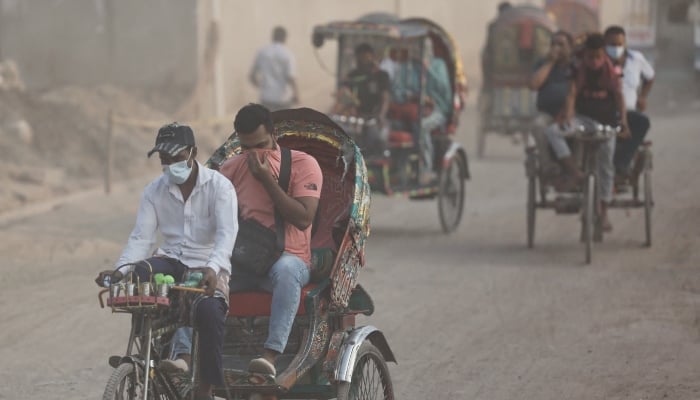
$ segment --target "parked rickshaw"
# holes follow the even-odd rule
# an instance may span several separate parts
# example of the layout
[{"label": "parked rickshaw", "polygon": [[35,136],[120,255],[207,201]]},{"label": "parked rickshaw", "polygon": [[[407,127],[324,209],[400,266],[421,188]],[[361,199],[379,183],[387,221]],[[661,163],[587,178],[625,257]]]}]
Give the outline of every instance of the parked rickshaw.
[{"label": "parked rickshaw", "polygon": [[487,39],[482,54],[483,83],[478,102],[479,117],[477,121],[477,156],[482,157],[485,151],[487,134],[492,132],[512,136],[522,134],[526,143],[536,112],[536,94],[528,87],[533,67],[538,60],[545,57],[549,49],[552,34],[557,30],[555,23],[545,11],[538,7],[527,5],[518,5],[503,11],[495,21],[489,26]]},{"label": "parked rickshaw", "polygon": [[[261,291],[231,293],[224,347],[224,387],[215,388],[215,396],[233,399],[249,398],[252,394],[273,395],[279,398],[326,399],[394,399],[393,388],[386,362],[395,362],[395,358],[382,332],[370,325],[357,326],[356,315],[372,315],[374,306],[368,294],[358,283],[358,274],[365,263],[364,248],[369,232],[370,188],[364,161],[359,149],[342,129],[323,114],[310,109],[279,110],[272,114],[279,143],[283,146],[308,153],[317,159],[322,169],[324,182],[312,240],[312,283],[303,288],[300,303],[286,349],[277,359],[278,375],[272,376],[246,372],[249,361],[261,354],[267,333],[272,294]],[[193,369],[187,373],[169,373],[159,369],[159,361],[167,356],[172,333],[183,324],[182,304],[199,295],[196,288],[174,285],[164,288],[159,284],[153,293],[126,293],[113,286],[100,292],[100,303],[108,292],[106,304],[114,312],[132,314],[132,328],[125,356],[112,356],[109,363],[115,368],[105,390],[103,399],[189,399],[198,383],[197,345],[193,350]],[[217,168],[227,159],[240,151],[238,139],[234,134],[208,159],[207,166]]]},{"label": "parked rickshaw", "polygon": [[[443,231],[447,233],[454,231],[461,221],[465,194],[465,182],[469,177],[468,161],[465,149],[453,138],[459,123],[459,115],[463,108],[466,83],[456,45],[446,31],[432,21],[420,18],[399,19],[389,14],[372,14],[354,21],[341,21],[315,26],[312,38],[314,46],[321,47],[328,40],[338,40],[338,57],[336,74],[337,90],[341,92],[342,83],[355,65],[354,48],[363,42],[371,45],[375,54],[385,56],[383,61],[395,65],[411,66],[419,74],[417,94],[413,97],[402,100],[393,95],[388,117],[390,127],[385,149],[375,152],[366,139],[368,129],[378,122],[375,115],[358,115],[353,107],[332,110],[330,117],[344,128],[359,144],[367,161],[368,179],[374,193],[405,196],[412,199],[431,199],[437,197],[439,216]],[[426,94],[427,68],[430,56],[430,48],[435,58],[444,61],[448,71],[449,87],[448,102],[452,105],[444,124],[433,131],[431,137],[433,150],[432,163],[436,179],[430,182],[421,182],[419,175],[421,161],[420,131],[430,107]],[[392,88],[405,84],[406,75],[398,74],[392,79]]]},{"label": "parked rickshaw", "polygon": [[[601,125],[592,120],[588,120],[584,127],[578,131],[569,133],[575,156],[581,163],[581,169],[586,176],[582,186],[571,190],[558,190],[554,182],[560,178],[561,169],[545,152],[550,152],[548,144],[538,143],[527,148],[525,166],[528,181],[527,194],[527,244],[530,249],[534,247],[536,216],[537,209],[552,209],[559,215],[579,214],[581,218],[581,240],[585,246],[585,261],[588,265],[592,260],[592,247],[594,242],[601,242],[603,238],[602,222],[599,213],[598,175],[597,158],[596,153],[599,146],[613,135],[618,135],[619,128]],[[651,142],[645,142],[638,150],[633,162],[632,172],[625,183],[631,185],[631,191],[627,193],[615,192],[613,200],[609,205],[608,209],[620,208],[624,209],[643,208],[645,227],[645,246],[650,247],[652,242],[651,217],[653,202],[651,179],[652,161]],[[547,198],[550,191],[554,192],[555,198]]]},{"label": "parked rickshaw", "polygon": [[600,21],[599,12],[600,0],[547,0],[545,7],[546,11],[554,15],[558,27],[576,36],[587,33],[600,31]]}]

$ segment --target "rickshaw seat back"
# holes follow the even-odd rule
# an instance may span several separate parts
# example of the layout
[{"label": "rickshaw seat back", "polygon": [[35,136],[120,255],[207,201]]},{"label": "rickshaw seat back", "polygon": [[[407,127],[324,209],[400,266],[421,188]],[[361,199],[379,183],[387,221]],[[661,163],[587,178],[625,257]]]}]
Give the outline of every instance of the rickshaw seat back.
[{"label": "rickshaw seat back", "polygon": [[[237,317],[255,317],[270,316],[271,312],[272,294],[268,292],[260,290],[247,291],[231,293],[229,297],[229,307],[228,316]],[[302,288],[299,305],[297,311],[297,315],[306,315],[305,300],[307,295],[318,286],[315,284],[309,284]]]}]

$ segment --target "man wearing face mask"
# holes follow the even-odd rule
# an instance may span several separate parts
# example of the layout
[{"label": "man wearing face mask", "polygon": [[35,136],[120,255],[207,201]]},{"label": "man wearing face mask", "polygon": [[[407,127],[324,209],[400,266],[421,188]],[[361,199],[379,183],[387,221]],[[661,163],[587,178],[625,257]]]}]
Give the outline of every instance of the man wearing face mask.
[{"label": "man wearing face mask", "polygon": [[[172,275],[177,282],[182,281],[186,272],[199,271],[203,273],[202,282],[206,291],[206,297],[197,302],[194,321],[200,333],[200,375],[202,379],[196,398],[211,398],[210,386],[223,384],[222,363],[224,323],[228,303],[230,259],[238,229],[236,193],[230,181],[216,171],[207,168],[196,161],[197,151],[192,130],[189,126],[174,123],[163,126],[158,132],[155,145],[148,155],[159,153],[163,174],[146,186],[142,195],[135,225],[124,250],[117,262],[114,270],[100,272],[96,280],[100,286],[108,275],[114,283],[128,273],[134,273],[143,281],[152,280],[152,274],[160,273]],[[173,341],[172,360],[163,360],[163,368],[187,370],[189,366],[189,344],[183,343],[176,336]],[[159,231],[163,242],[152,252]],[[136,266],[123,266],[134,262]]]},{"label": "man wearing face mask", "polygon": [[619,26],[611,26],[605,30],[606,52],[616,66],[620,67],[623,75],[622,84],[627,112],[627,119],[631,135],[628,139],[619,140],[616,146],[614,161],[617,175],[623,178],[629,176],[631,162],[638,148],[642,144],[650,126],[650,119],[643,113],[647,106],[647,98],[652,88],[655,72],[653,68],[641,52],[636,51],[626,48],[626,37],[625,30]]},{"label": "man wearing face mask", "polygon": [[[585,123],[585,119],[593,120],[601,124],[621,127],[619,137],[624,138],[629,137],[625,104],[619,75],[605,53],[605,41],[602,34],[597,33],[587,36],[582,53],[582,57],[573,65],[567,98],[563,112],[556,118],[556,122],[544,131],[557,157],[570,171],[574,178],[580,182],[583,174],[573,160],[571,152],[562,132],[576,129]],[[603,231],[612,231],[612,226],[607,213],[608,205],[612,198],[615,173],[613,163],[613,157],[616,139],[614,135],[599,147],[597,155],[598,177],[598,187],[601,203],[600,205]]]}]

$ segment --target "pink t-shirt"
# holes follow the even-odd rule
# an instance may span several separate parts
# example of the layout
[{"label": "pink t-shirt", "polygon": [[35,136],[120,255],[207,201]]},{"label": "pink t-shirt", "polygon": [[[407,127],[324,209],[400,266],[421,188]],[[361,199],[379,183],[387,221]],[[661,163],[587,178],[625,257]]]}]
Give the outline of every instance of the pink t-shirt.
[{"label": "pink t-shirt", "polygon": [[[247,163],[247,154],[243,153],[232,158],[223,164],[220,171],[223,175],[230,179],[234,186],[236,191],[241,218],[246,219],[252,218],[262,224],[274,230],[274,204],[264,187],[249,171]],[[322,186],[322,172],[316,160],[311,156],[303,152],[291,150],[291,168],[289,188],[287,193],[293,198],[308,197],[320,198]],[[302,231],[287,222],[285,232],[285,251],[302,259],[308,264],[310,263],[310,246],[311,226]],[[278,148],[277,150],[265,150],[274,176],[278,180],[280,166],[281,154]]]}]

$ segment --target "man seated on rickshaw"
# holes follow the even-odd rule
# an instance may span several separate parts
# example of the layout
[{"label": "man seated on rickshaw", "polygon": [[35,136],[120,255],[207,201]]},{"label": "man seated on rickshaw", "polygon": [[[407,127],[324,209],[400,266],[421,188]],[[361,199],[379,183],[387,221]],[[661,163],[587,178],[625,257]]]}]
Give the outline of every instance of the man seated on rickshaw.
[{"label": "man seated on rickshaw", "polygon": [[534,137],[538,146],[540,157],[546,169],[546,165],[551,165],[549,144],[544,136],[544,129],[564,112],[564,107],[569,88],[569,76],[571,68],[571,59],[573,47],[573,38],[568,32],[558,31],[552,35],[550,47],[547,57],[540,60],[535,64],[533,73],[530,82],[530,88],[537,91],[536,106],[539,114],[535,121]]},{"label": "man seated on rickshaw", "polygon": [[[621,125],[620,137],[628,137],[626,109],[619,76],[606,54],[603,34],[596,33],[588,36],[583,47],[581,60],[575,63],[572,69],[571,79],[564,112],[556,119],[556,123],[547,128],[545,133],[558,159],[564,164],[574,181],[582,182],[584,176],[574,161],[568,145],[563,135],[567,131],[573,131],[583,124],[583,119],[589,118],[606,125]],[[614,175],[613,156],[616,138],[614,135],[598,148],[597,160],[600,206],[603,231],[611,231],[612,227],[607,214],[607,207],[612,198]]]},{"label": "man seated on rickshaw", "polygon": [[389,75],[377,65],[374,50],[368,43],[362,43],[355,48],[356,68],[351,71],[342,83],[334,109],[334,113],[351,114],[368,119],[377,118],[377,125],[366,126],[367,144],[367,149],[374,153],[382,153],[388,139],[387,113],[389,108],[390,96],[390,84]]},{"label": "man seated on rickshaw", "polygon": [[[434,170],[432,132],[445,127],[447,119],[452,107],[452,89],[447,65],[443,59],[434,55],[432,40],[427,39],[425,43],[426,63],[426,73],[425,102],[420,120],[419,143],[421,154],[421,160],[420,183],[429,184],[437,178]],[[392,83],[392,97],[395,106],[392,110],[392,118],[413,120],[417,119],[418,108],[418,101],[420,97],[421,75],[423,67],[421,63],[406,56],[396,65],[394,79]]]},{"label": "man seated on rickshaw", "polygon": [[624,181],[629,176],[632,160],[637,150],[642,143],[650,127],[650,120],[644,113],[647,102],[647,97],[652,88],[655,72],[653,68],[641,52],[636,51],[626,48],[626,36],[624,28],[617,26],[611,26],[605,30],[606,51],[615,65],[622,69],[622,85],[627,111],[627,120],[630,130],[631,136],[627,139],[620,140],[616,145],[614,163],[617,175]]}]

